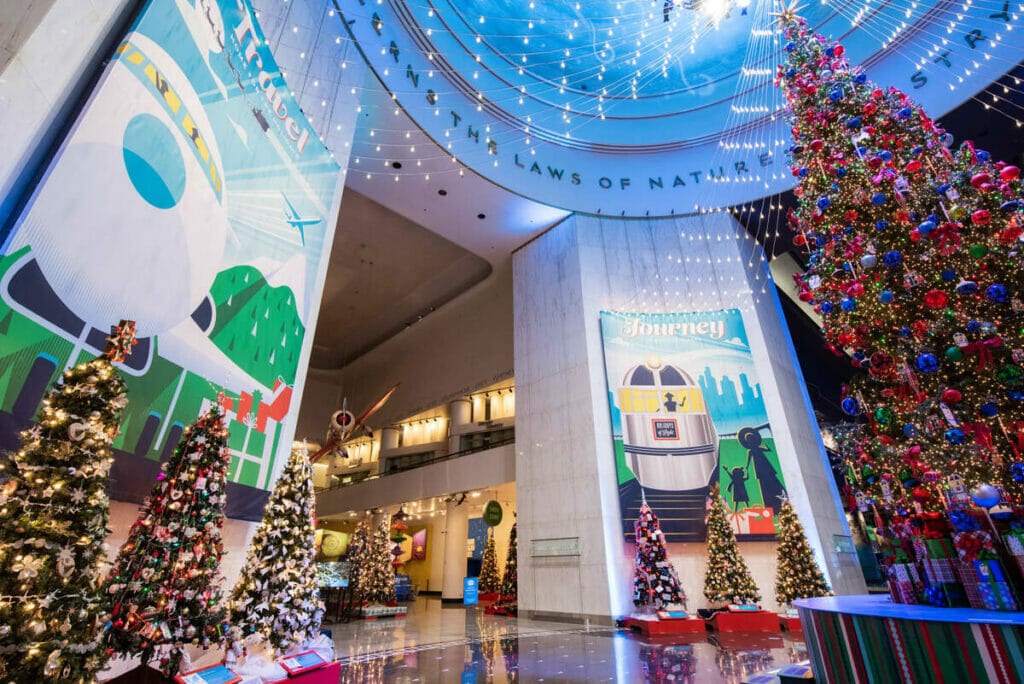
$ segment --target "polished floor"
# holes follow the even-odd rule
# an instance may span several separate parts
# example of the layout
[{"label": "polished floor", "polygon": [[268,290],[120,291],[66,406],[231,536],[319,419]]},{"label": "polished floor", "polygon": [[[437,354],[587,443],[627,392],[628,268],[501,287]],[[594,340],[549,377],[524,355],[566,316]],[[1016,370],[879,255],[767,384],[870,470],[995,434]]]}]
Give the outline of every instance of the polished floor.
[{"label": "polished floor", "polygon": [[764,670],[807,659],[804,641],[787,635],[748,633],[694,635],[672,638],[646,639],[615,629],[490,616],[475,608],[443,608],[437,599],[419,597],[404,620],[386,619],[330,625],[342,668],[341,683],[412,682],[475,684],[511,682],[681,682],[698,684],[739,683]]}]

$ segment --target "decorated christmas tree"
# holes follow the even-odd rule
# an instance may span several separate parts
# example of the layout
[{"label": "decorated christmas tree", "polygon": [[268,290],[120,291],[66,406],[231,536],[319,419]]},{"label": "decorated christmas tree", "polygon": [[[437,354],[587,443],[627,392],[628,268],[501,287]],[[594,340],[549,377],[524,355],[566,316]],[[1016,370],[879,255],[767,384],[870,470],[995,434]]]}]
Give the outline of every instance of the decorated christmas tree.
[{"label": "decorated christmas tree", "polygon": [[517,595],[517,525],[514,523],[510,531],[509,544],[506,559],[505,567],[502,579],[500,591],[501,602],[506,603],[515,603]]},{"label": "decorated christmas tree", "polygon": [[361,588],[363,584],[362,577],[367,561],[371,540],[368,522],[364,520],[357,524],[350,538],[345,558],[349,564],[349,584],[356,602],[362,602]]},{"label": "decorated christmas tree", "polygon": [[45,396],[37,425],[21,433],[21,448],[13,457],[14,473],[4,473],[9,477],[0,496],[0,680],[7,682],[91,682],[107,660],[106,652],[97,646],[105,608],[99,585],[106,558],[104,549],[109,511],[106,484],[113,458],[110,445],[118,432],[120,415],[127,403],[122,380],[111,364],[123,361],[134,341],[134,324],[124,320],[114,330],[103,356],[65,370],[60,383]]},{"label": "decorated christmas tree", "polygon": [[783,502],[778,515],[777,533],[778,537],[776,571],[776,600],[780,605],[791,604],[794,599],[827,596],[832,593],[824,576],[814,558],[813,552],[808,542],[803,528],[789,500]]},{"label": "decorated christmas tree", "polygon": [[654,609],[660,609],[670,604],[686,604],[686,596],[680,584],[677,572],[668,557],[665,538],[656,515],[644,500],[641,506],[635,526],[635,536],[636,544],[633,585],[633,603],[638,608],[652,605]]},{"label": "decorated christmas tree", "polygon": [[953,141],[905,93],[873,84],[861,69],[849,66],[842,46],[814,33],[791,5],[777,14],[785,36],[786,61],[777,78],[786,95],[794,139],[790,157],[799,205],[791,220],[797,242],[807,244],[809,270],[799,281],[801,296],[821,313],[827,340],[834,351],[846,350],[862,374],[847,390],[841,406],[849,414],[862,417],[870,429],[847,464],[847,480],[866,501],[891,510],[942,509],[941,495],[953,475],[970,487],[983,483],[1000,484],[1015,502],[1020,502],[1024,472],[1021,450],[1024,421],[1024,326],[1020,326],[1024,295],[1020,169],[993,161],[989,154],[965,143],[954,155],[948,148]]},{"label": "decorated christmas tree", "polygon": [[497,592],[501,587],[501,580],[498,571],[493,528],[488,528],[488,538],[484,550],[479,578],[479,589],[481,593]]},{"label": "decorated christmas tree", "polygon": [[279,654],[311,640],[318,635],[324,608],[320,598],[315,569],[315,499],[311,468],[305,451],[293,450],[287,464],[282,472],[268,501],[263,518],[250,544],[245,565],[232,592],[229,603],[229,618],[233,640],[239,641],[253,634],[261,634]]},{"label": "decorated christmas tree", "polygon": [[161,467],[161,471],[109,573],[103,588],[110,610],[111,625],[105,635],[105,645],[115,653],[128,656],[140,656],[145,664],[159,654],[159,668],[166,674],[177,674],[186,643],[205,646],[221,637],[225,620],[219,567],[223,550],[221,535],[226,497],[226,473],[230,459],[222,410],[216,402],[187,428],[175,452]]},{"label": "decorated christmas tree", "polygon": [[711,492],[712,501],[707,522],[708,563],[704,582],[704,595],[711,603],[757,603],[760,599],[760,594],[741,555],[731,526],[728,520],[725,506],[716,485]]},{"label": "decorated christmas tree", "polygon": [[394,574],[391,563],[389,532],[389,522],[386,515],[376,528],[372,537],[368,537],[359,573],[358,595],[362,601],[372,604],[390,604],[396,601]]}]

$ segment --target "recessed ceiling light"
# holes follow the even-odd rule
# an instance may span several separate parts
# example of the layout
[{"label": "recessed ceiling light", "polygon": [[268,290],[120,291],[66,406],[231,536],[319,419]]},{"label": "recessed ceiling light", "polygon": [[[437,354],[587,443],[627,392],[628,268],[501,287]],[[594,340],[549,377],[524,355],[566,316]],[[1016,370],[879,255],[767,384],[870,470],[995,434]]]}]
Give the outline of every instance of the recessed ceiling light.
[{"label": "recessed ceiling light", "polygon": [[444,189],[440,189],[439,188],[438,193],[441,196],[445,196],[448,194],[446,190]]},{"label": "recessed ceiling light", "polygon": [[402,167],[402,163],[397,161],[391,163],[392,168],[397,169],[401,169]]},{"label": "recessed ceiling light", "polygon": [[477,214],[477,218],[482,220],[486,218],[486,214],[482,213]]}]

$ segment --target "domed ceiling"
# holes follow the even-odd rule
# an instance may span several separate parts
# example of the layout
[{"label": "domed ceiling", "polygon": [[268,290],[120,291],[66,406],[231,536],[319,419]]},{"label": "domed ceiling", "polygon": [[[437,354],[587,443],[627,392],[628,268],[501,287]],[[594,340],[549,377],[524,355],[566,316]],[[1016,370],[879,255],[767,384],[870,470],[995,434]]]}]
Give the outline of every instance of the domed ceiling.
[{"label": "domed ceiling", "polygon": [[[631,216],[680,214],[731,205],[785,190],[792,184],[786,160],[788,129],[773,77],[784,53],[773,15],[779,8],[770,0],[597,0],[586,2],[540,2],[536,0],[460,0],[456,1],[334,0],[342,19],[382,84],[419,127],[453,158],[503,187],[552,206],[581,212]],[[864,65],[873,81],[908,91],[935,116],[941,116],[1018,63],[1024,54],[1024,40],[1017,40],[1018,6],[995,0],[948,2],[941,0],[830,0],[810,3],[799,11],[819,32],[842,41],[852,62]]]}]

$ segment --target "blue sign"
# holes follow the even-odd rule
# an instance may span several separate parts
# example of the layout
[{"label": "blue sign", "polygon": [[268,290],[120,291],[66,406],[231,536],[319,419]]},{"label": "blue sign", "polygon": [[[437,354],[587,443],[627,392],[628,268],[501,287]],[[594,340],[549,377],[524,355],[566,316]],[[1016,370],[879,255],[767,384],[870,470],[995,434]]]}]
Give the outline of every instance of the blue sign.
[{"label": "blue sign", "polygon": [[478,579],[474,577],[464,578],[464,605],[476,605],[478,602]]}]

